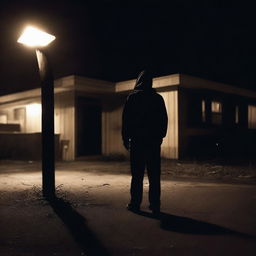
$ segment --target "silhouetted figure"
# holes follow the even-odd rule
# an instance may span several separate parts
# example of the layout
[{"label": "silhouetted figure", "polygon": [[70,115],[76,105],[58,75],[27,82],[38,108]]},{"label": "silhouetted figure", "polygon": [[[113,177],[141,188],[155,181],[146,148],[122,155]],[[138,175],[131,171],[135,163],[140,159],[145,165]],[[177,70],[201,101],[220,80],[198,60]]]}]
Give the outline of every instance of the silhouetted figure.
[{"label": "silhouetted figure", "polygon": [[168,118],[163,98],[152,87],[152,77],[146,71],[142,71],[139,75],[136,82],[134,90],[127,98],[123,111],[122,122],[122,136],[124,145],[127,150],[130,150],[130,161],[132,178],[130,192],[131,196],[131,200],[127,207],[130,210],[135,212],[140,210],[140,205],[142,201],[144,170],[147,169],[147,171],[149,182],[149,207],[155,214],[160,212],[160,195],[161,191],[160,184],[161,163],[160,158],[160,149],[163,137],[166,135]]}]

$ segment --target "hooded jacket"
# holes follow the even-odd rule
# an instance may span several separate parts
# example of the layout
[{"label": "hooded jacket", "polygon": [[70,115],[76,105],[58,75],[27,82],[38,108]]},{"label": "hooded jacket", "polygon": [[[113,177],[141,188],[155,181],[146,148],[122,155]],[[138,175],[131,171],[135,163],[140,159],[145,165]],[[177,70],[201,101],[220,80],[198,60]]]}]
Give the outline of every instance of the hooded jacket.
[{"label": "hooded jacket", "polygon": [[149,73],[142,71],[139,75],[136,81],[134,90],[128,96],[125,103],[123,111],[122,120],[122,137],[125,144],[129,139],[139,141],[148,142],[153,141],[157,141],[161,142],[166,135],[168,118],[163,98],[152,87],[152,79]]}]

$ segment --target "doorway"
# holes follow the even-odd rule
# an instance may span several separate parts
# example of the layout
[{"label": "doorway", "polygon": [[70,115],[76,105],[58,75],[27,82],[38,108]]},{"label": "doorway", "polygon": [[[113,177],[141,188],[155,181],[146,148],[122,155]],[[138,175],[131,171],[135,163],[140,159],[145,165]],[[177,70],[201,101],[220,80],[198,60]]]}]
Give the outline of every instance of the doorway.
[{"label": "doorway", "polygon": [[101,116],[102,108],[100,103],[98,100],[85,98],[77,98],[77,123],[76,121],[77,128],[77,135],[76,139],[77,143],[77,151],[76,156],[78,157],[92,155],[101,155]]}]

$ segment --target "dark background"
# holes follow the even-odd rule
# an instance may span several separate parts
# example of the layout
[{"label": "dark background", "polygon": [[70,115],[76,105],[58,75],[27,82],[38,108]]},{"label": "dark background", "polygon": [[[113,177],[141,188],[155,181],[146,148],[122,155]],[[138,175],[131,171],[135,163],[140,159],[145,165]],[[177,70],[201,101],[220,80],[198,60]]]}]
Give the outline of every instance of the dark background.
[{"label": "dark background", "polygon": [[33,88],[40,87],[35,52],[16,42],[26,24],[33,24],[56,36],[56,40],[46,49],[51,61],[55,78],[73,74],[114,81],[118,81],[135,78],[140,70],[149,65],[152,69],[154,76],[168,75],[174,73],[184,73],[234,85],[242,88],[256,89],[255,60],[256,54],[255,49],[256,41],[254,37],[255,32],[255,15],[253,10],[236,7],[224,6],[220,1],[216,1],[212,4],[200,4],[196,6],[193,1],[126,1],[114,1],[108,0],[96,1],[50,1],[46,0],[38,1],[1,1],[0,14],[1,19],[0,26],[1,35],[0,44],[0,95]]}]

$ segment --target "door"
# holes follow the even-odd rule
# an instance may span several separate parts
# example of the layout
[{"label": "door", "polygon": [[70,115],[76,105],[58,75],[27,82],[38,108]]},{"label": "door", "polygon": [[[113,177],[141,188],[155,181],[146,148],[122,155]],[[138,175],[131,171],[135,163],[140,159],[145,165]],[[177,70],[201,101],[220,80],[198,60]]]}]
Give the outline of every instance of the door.
[{"label": "door", "polygon": [[77,103],[77,157],[81,156],[92,155],[97,155],[101,154],[101,113],[102,109],[100,103],[95,100],[83,98],[78,98]]}]

